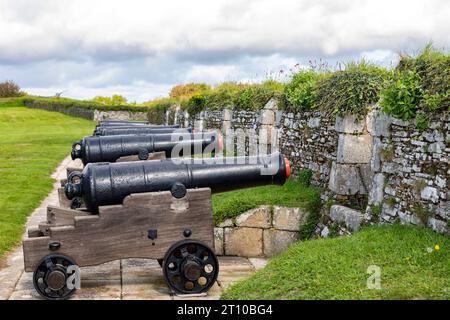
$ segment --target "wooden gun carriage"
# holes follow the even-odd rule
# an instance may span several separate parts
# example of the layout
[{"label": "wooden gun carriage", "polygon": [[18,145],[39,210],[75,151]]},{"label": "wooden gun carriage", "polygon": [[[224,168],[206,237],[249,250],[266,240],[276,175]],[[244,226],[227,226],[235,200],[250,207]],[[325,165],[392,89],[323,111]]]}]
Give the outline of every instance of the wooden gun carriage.
[{"label": "wooden gun carriage", "polygon": [[157,259],[162,267],[165,280],[170,288],[177,293],[182,294],[202,293],[208,290],[216,281],[219,268],[218,260],[214,253],[213,228],[211,205],[211,190],[208,188],[188,189],[184,198],[175,198],[169,191],[132,194],[126,197],[121,205],[100,206],[98,215],[81,210],[75,210],[65,207],[48,206],[46,220],[28,231],[28,238],[23,241],[25,271],[34,272],[33,279],[36,290],[46,299],[65,299],[74,293],[76,289],[70,289],[66,283],[69,278],[68,267],[74,265],[80,267],[97,265],[110,261],[129,258],[140,258]]}]

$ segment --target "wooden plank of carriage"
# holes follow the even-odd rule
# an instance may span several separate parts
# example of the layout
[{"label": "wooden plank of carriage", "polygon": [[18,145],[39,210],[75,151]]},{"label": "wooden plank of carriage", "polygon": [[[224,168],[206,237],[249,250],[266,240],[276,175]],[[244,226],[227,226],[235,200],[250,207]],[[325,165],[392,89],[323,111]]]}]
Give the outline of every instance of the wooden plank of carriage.
[{"label": "wooden plank of carriage", "polygon": [[[39,228],[44,236],[25,239],[23,243],[24,250],[25,270],[31,272],[36,268],[40,260],[47,255],[55,252],[49,248],[49,243],[60,243],[60,248],[57,252],[70,257],[80,266],[88,266],[101,264],[113,260],[136,257],[154,259],[162,259],[169,248],[175,243],[186,238],[182,232],[187,229],[191,229],[192,235],[189,239],[194,239],[202,242],[213,249],[214,245],[211,200],[211,192],[209,188],[189,189],[186,195],[181,199],[174,198],[169,191],[137,194],[133,194],[125,198],[122,205],[117,205],[100,207],[98,215],[79,215],[76,210],[50,207],[50,217],[47,222],[39,224]],[[148,239],[148,229],[157,229],[157,239]]]}]

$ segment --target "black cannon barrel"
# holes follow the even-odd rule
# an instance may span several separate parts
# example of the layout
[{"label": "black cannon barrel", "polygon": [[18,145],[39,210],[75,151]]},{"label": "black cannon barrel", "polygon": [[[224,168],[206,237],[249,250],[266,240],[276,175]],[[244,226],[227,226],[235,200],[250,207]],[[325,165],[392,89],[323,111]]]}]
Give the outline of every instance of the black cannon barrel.
[{"label": "black cannon barrel", "polygon": [[184,129],[176,128],[154,127],[131,127],[129,128],[99,128],[95,134],[96,135],[101,136],[124,135],[131,135],[154,134],[164,134],[178,132],[176,131],[192,132],[192,128],[182,128]]},{"label": "black cannon barrel", "polygon": [[143,127],[141,126],[147,127],[168,128],[178,128],[181,126],[178,124],[170,125],[160,124],[156,124],[145,122],[100,122],[97,126],[98,128],[103,127]]},{"label": "black cannon barrel", "polygon": [[222,150],[222,139],[220,134],[215,132],[206,132],[204,133],[168,134],[134,135],[106,136],[94,136],[86,137],[80,141],[76,142],[72,145],[72,150],[71,155],[73,160],[80,158],[84,164],[99,162],[115,162],[121,157],[134,155],[138,155],[140,160],[147,160],[150,152],[165,152],[167,158],[171,157],[172,151],[176,152],[176,156],[181,156],[202,153],[208,150],[216,152]]},{"label": "black cannon barrel", "polygon": [[122,123],[118,123],[116,124],[103,124],[97,125],[95,129],[94,130],[94,135],[98,135],[103,129],[130,129],[137,128],[141,129],[145,128],[156,129],[166,129],[171,128],[175,129],[181,127],[178,125],[166,125],[140,124],[134,124],[130,125]]},{"label": "black cannon barrel", "polygon": [[98,124],[138,124],[136,125],[145,124],[151,124],[147,121],[138,121],[120,120],[103,120],[98,122],[100,123]]},{"label": "black cannon barrel", "polygon": [[209,187],[214,192],[220,192],[249,187],[272,184],[282,185],[290,175],[290,169],[289,162],[278,152],[271,155],[257,157],[225,158],[191,159],[187,162],[180,163],[181,159],[173,159],[116,163],[91,163],[86,166],[82,173],[71,175],[80,178],[80,183],[69,181],[65,187],[66,196],[70,199],[77,197],[82,197],[88,210],[92,212],[98,212],[98,206],[120,204],[125,197],[133,193],[140,193],[170,190],[175,197],[180,197],[184,196],[186,188],[194,188]]}]

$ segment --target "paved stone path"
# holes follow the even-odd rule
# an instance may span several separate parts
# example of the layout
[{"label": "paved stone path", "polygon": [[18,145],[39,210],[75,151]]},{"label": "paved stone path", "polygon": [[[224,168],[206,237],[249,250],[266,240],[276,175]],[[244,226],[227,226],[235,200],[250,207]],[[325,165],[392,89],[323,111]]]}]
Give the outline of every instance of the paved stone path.
[{"label": "paved stone path", "polygon": [[[136,299],[219,299],[222,290],[237,281],[246,277],[266,264],[267,260],[255,258],[227,257],[219,257],[220,269],[217,283],[211,288],[207,294],[196,296],[178,296],[171,293],[164,281],[161,269],[156,260],[140,259],[128,259],[115,261],[92,267],[81,268],[81,288],[71,299],[87,299],[91,300],[108,299],[123,299],[127,300]],[[42,299],[33,288],[32,279],[32,273],[25,273],[23,269],[23,249],[19,247],[6,258],[6,266],[0,270],[0,300],[11,299],[15,300]],[[59,180],[66,177],[66,167],[80,166],[68,157],[66,157],[51,176],[56,180],[53,190],[29,218],[27,222],[27,228],[33,226],[46,219],[46,209],[48,205],[58,205],[57,189],[59,185]]]}]

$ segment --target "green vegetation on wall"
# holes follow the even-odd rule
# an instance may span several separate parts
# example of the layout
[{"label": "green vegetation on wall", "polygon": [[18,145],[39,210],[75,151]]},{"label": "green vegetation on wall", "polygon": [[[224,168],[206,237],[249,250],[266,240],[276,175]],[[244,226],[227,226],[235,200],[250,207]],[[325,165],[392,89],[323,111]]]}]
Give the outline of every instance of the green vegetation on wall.
[{"label": "green vegetation on wall", "polygon": [[315,103],[316,108],[331,115],[337,115],[341,116],[349,114],[354,114],[360,116],[367,114],[370,105],[378,101],[380,92],[386,79],[389,79],[390,74],[387,70],[370,64],[364,61],[357,63],[351,63],[346,66],[345,70],[335,72],[319,81],[317,85],[318,89],[317,99]]},{"label": "green vegetation on wall", "polygon": [[394,72],[393,80],[387,84],[386,89],[381,92],[381,99],[380,104],[385,112],[397,118],[404,120],[408,120],[416,118],[416,123],[419,129],[426,129],[427,118],[426,114],[439,112],[441,111],[446,112],[450,111],[450,54],[446,54],[436,50],[431,45],[427,45],[417,56],[401,56],[399,63]]},{"label": "green vegetation on wall", "polygon": [[118,105],[109,105],[94,101],[84,100],[79,100],[67,98],[59,97],[46,97],[26,96],[20,99],[26,104],[45,105],[47,110],[54,111],[59,111],[60,108],[66,108],[73,107],[91,110],[118,111],[127,111],[146,112],[148,111],[148,107],[139,106],[130,104]]},{"label": "green vegetation on wall", "polygon": [[49,110],[71,107],[106,110],[148,111],[150,121],[159,123],[164,121],[166,111],[176,104],[193,115],[206,109],[215,110],[231,109],[256,111],[263,108],[272,97],[278,100],[278,108],[292,111],[315,110],[323,112],[331,117],[352,114],[362,117],[366,114],[372,104],[379,102],[386,113],[402,120],[416,119],[417,127],[421,130],[426,130],[430,113],[448,112],[450,108],[450,54],[436,50],[429,44],[424,49],[414,56],[402,55],[396,68],[389,70],[364,61],[352,62],[333,70],[327,66],[319,68],[312,67],[291,74],[290,82],[284,83],[271,80],[256,84],[225,82],[214,87],[204,84],[192,83],[174,86],[170,92],[169,97],[156,99],[140,104],[127,104],[126,100],[117,95],[111,98],[97,97],[90,101],[82,101],[64,98],[25,97],[24,101],[33,101],[38,104],[47,104]]},{"label": "green vegetation on wall", "polygon": [[286,85],[285,96],[286,94],[286,98],[293,110],[298,109],[300,110],[305,109],[311,109],[315,105],[319,92],[317,84],[318,80],[322,77],[326,77],[324,73],[318,73],[312,70],[303,70],[298,72],[292,76],[292,80]]},{"label": "green vegetation on wall", "polygon": [[92,99],[93,102],[97,102],[101,104],[108,105],[116,106],[125,105],[127,104],[127,99],[121,95],[114,94],[112,97],[97,96]]}]

